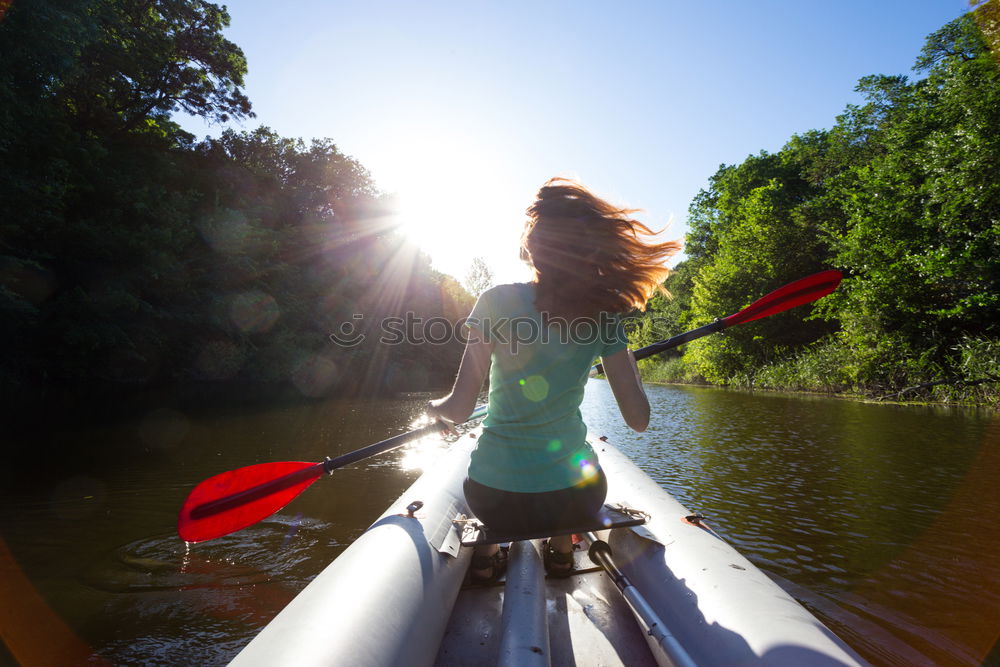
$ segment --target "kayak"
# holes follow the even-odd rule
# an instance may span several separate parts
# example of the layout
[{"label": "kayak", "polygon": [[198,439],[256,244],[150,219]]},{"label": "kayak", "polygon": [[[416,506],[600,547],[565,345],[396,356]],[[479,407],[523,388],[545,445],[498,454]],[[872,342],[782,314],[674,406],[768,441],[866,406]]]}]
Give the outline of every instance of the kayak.
[{"label": "kayak", "polygon": [[641,519],[626,526],[588,531],[578,539],[574,572],[566,578],[546,577],[538,538],[510,542],[506,578],[494,586],[472,585],[466,580],[473,549],[462,544],[474,522],[461,488],[476,439],[475,432],[459,439],[355,541],[333,561],[234,658],[233,665],[357,665],[377,667],[395,665],[751,665],[860,665],[866,662],[821,622],[603,438],[591,441],[609,481],[607,509]]}]

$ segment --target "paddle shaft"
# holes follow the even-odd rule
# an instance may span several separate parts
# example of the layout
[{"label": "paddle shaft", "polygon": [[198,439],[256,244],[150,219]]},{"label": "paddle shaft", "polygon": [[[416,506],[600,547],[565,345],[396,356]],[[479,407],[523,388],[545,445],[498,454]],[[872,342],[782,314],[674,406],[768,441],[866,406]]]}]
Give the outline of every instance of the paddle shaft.
[{"label": "paddle shaft", "polygon": [[[633,354],[637,361],[650,357],[707,335],[721,331],[726,328],[725,320],[717,320],[711,323],[695,329],[652,344],[636,350]],[[604,374],[603,364],[596,364],[593,369],[599,374]]]},{"label": "paddle shaft", "polygon": [[[796,300],[813,293],[821,296],[836,287],[840,280],[839,272],[830,271],[814,275],[790,284],[760,299],[746,308],[724,319],[720,319],[692,330],[641,348],[633,353],[636,361],[656,355],[702,337],[721,331],[728,327],[765,316],[755,311],[768,307],[774,308],[776,304]],[[390,451],[412,441],[441,430],[443,426],[439,422],[409,432],[398,435],[337,457],[318,465],[327,473],[350,464]],[[278,491],[304,479],[305,471],[298,471],[266,485],[267,490],[257,493],[261,486],[244,492],[248,496],[245,500],[252,500],[273,491]],[[463,423],[480,418],[487,413],[489,407],[485,404],[477,407]],[[603,374],[603,364],[596,364],[593,370]],[[808,283],[804,288],[792,289],[797,283]],[[236,495],[228,505],[241,504]],[[821,283],[810,280],[825,275]]]},{"label": "paddle shaft", "polygon": [[325,461],[323,465],[326,473],[330,473],[337,469],[376,455],[395,449],[416,439],[441,431],[444,427],[439,423],[432,423],[418,429],[391,437],[385,440]]},{"label": "paddle shaft", "polygon": [[636,360],[640,360],[650,357],[707,335],[721,331],[725,329],[726,325],[724,320],[718,320],[693,330],[674,336],[666,340],[649,345],[639,349],[634,352],[634,356]]},{"label": "paddle shaft", "polygon": [[601,540],[591,531],[585,535],[590,543],[588,554],[591,561],[605,570],[617,587],[636,616],[644,627],[643,629],[665,652],[671,664],[681,667],[696,667],[696,664],[649,603],[628,578],[616,565],[611,548],[605,541]]},{"label": "paddle shaft", "polygon": [[[763,315],[754,311],[767,306],[773,308],[777,304],[817,293],[816,299],[830,291],[840,282],[840,272],[826,271],[789,284],[758,300],[746,308],[726,318],[718,320],[695,329],[641,348],[633,353],[637,360],[650,357],[707,335],[721,331],[730,326],[773,314],[769,312]],[[379,442],[328,460],[321,465],[328,474],[336,469],[391,450],[444,428],[439,422],[406,433],[400,434]],[[465,423],[485,416],[489,407],[485,404],[476,407],[472,414],[460,423]],[[598,364],[593,367],[599,373],[603,373],[602,365]],[[800,283],[808,283],[804,288],[792,289]],[[812,279],[827,276],[819,284]]]},{"label": "paddle shaft", "polygon": [[[197,507],[192,512],[192,519],[205,518],[234,508],[290,487],[322,472],[331,473],[337,469],[392,450],[420,438],[443,430],[443,425],[438,422],[381,441],[325,461],[314,466],[285,475],[269,482]],[[707,325],[642,348],[633,353],[637,360],[649,357],[725,328],[724,320],[718,320]],[[480,418],[487,413],[488,405],[484,404],[477,407],[463,423]],[[601,374],[603,369],[600,363],[593,367]]]},{"label": "paddle shaft", "polygon": [[440,424],[431,424],[422,428],[392,437],[382,441],[340,456],[282,476],[267,482],[217,500],[199,505],[192,510],[190,515],[192,519],[204,519],[241,506],[289,488],[309,479],[317,477],[323,472],[330,473],[336,469],[399,447],[407,443],[440,430]]}]

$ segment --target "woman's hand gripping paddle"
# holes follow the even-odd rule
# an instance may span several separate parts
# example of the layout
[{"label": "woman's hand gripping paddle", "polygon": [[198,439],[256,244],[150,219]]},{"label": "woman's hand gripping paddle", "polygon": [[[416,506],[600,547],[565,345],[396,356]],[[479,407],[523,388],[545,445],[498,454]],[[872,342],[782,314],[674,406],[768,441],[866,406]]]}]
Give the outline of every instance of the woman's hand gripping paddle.
[{"label": "woman's hand gripping paddle", "polygon": [[[183,505],[178,520],[178,534],[187,542],[198,542],[217,538],[257,523],[280,510],[319,478],[321,474],[396,448],[419,438],[444,430],[443,423],[437,422],[320,463],[300,462],[263,463],[225,472],[201,482],[189,495]],[[835,290],[843,277],[839,271],[829,270],[796,281],[774,291],[733,315],[700,328],[642,348],[634,353],[637,360],[645,358],[723,329],[773,315],[819,299]],[[477,407],[466,422],[486,415],[486,405]]]}]

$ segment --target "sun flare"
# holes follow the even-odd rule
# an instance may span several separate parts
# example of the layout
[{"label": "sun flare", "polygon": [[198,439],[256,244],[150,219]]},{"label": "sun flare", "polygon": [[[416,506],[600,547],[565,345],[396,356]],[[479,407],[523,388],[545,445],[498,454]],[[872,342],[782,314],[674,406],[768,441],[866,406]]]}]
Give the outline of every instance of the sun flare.
[{"label": "sun flare", "polygon": [[407,182],[397,195],[398,219],[401,231],[407,238],[426,252],[436,262],[454,259],[476,251],[468,229],[464,229],[462,215],[456,210],[454,202],[448,199],[447,189],[441,182],[431,179],[416,178]]},{"label": "sun flare", "polygon": [[378,179],[395,198],[396,222],[401,232],[428,255],[436,269],[462,280],[474,256],[484,257],[488,264],[503,263],[506,255],[516,262],[516,246],[525,205],[517,196],[517,185],[503,171],[504,162],[495,150],[473,137],[456,132],[435,134],[424,132],[393,143],[379,162],[383,165],[377,172]]}]

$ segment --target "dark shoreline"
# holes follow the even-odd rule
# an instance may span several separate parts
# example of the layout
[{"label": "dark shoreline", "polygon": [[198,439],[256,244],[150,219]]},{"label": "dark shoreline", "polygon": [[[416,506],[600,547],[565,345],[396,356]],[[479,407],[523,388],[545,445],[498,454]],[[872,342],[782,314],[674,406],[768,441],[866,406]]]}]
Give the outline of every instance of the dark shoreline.
[{"label": "dark shoreline", "polygon": [[708,388],[750,393],[761,392],[778,395],[807,396],[853,401],[863,403],[883,405],[918,406],[958,408],[996,412],[1000,412],[1000,403],[994,404],[936,401],[922,400],[918,398],[907,400],[884,400],[872,395],[854,392],[831,392],[807,390],[777,389],[765,387],[749,387],[734,385],[718,385],[705,382],[683,382],[643,379],[644,384]]},{"label": "dark shoreline", "polygon": [[393,390],[383,387],[365,391],[347,390],[332,391],[317,397],[304,396],[291,385],[257,385],[237,382],[207,383],[137,388],[131,392],[120,386],[94,383],[86,390],[63,387],[17,394],[20,400],[10,401],[2,410],[2,417],[9,440],[21,440],[25,437],[80,428],[92,428],[141,417],[157,410],[170,410],[197,416],[233,416],[265,409],[317,404],[333,399],[356,400],[380,399],[419,394],[442,395],[448,391],[450,385],[443,381],[430,383],[419,392],[407,389]]}]

